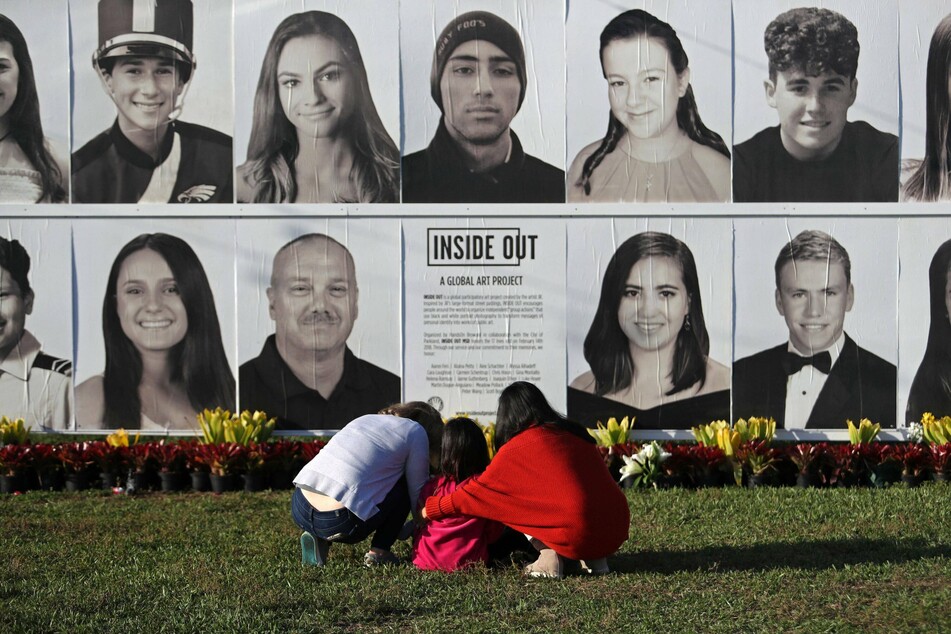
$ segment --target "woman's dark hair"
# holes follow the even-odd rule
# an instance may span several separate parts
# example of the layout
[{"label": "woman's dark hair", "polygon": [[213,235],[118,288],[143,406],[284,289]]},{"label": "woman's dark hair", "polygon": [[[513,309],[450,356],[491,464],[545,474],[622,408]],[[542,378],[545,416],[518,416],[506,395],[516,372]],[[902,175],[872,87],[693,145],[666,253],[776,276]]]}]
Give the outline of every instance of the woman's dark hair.
[{"label": "woman's dark hair", "polygon": [[484,471],[489,463],[489,454],[485,436],[480,426],[470,418],[464,417],[456,417],[446,423],[443,432],[441,451],[440,471],[445,475],[450,477],[457,483]]},{"label": "woman's dark hair", "polygon": [[923,413],[930,412],[939,417],[951,414],[951,326],[945,300],[948,280],[951,269],[951,239],[939,246],[932,260],[929,269],[930,325],[925,353],[911,386],[906,411],[907,421],[919,421]]},{"label": "woman's dark hair", "polygon": [[395,416],[412,420],[420,424],[426,432],[429,444],[429,452],[432,457],[438,458],[441,445],[444,426],[441,416],[437,410],[427,403],[420,401],[414,401],[403,403],[397,403],[380,410],[379,414]]},{"label": "woman's dark hair", "polygon": [[203,267],[192,248],[180,238],[163,233],[141,234],[125,245],[117,255],[110,271],[103,306],[103,331],[106,358],[103,385],[105,403],[104,422],[108,428],[139,428],[141,423],[141,406],[138,389],[142,376],[142,360],[139,352],[123,331],[118,314],[117,285],[122,264],[129,256],[143,249],[149,249],[159,254],[169,266],[178,288],[179,295],[186,311],[188,326],[184,339],[170,351],[171,379],[184,385],[190,404],[197,410],[219,407],[233,409],[235,402],[235,382],[224,349],[212,291]]},{"label": "woman's dark hair", "polygon": [[594,319],[584,342],[584,355],[595,377],[595,393],[601,396],[627,388],[631,382],[634,369],[628,339],[619,324],[618,310],[631,269],[640,260],[649,257],[669,257],[679,265],[688,298],[689,329],[685,326],[677,333],[672,374],[673,386],[668,395],[674,394],[690,387],[699,382],[702,387],[706,377],[706,363],[709,352],[709,339],[704,319],[697,271],[693,256],[686,244],[668,234],[657,232],[645,232],[634,235],[621,244],[609,262],[603,278],[599,302]]},{"label": "woman's dark hair", "polygon": [[951,97],[949,93],[948,79],[951,72],[951,15],[947,15],[937,26],[931,40],[929,51],[926,76],[926,121],[925,156],[904,187],[905,197],[912,200],[933,201],[951,197],[951,112]]},{"label": "woman's dark hair", "polygon": [[19,74],[16,99],[7,113],[8,121],[12,136],[31,164],[40,174],[42,194],[36,202],[47,201],[55,203],[64,202],[66,198],[66,193],[62,185],[63,176],[46,144],[41,122],[40,109],[33,67],[26,42],[18,27],[8,18],[0,13],[0,41],[8,42],[12,47]]},{"label": "woman's dark hair", "polygon": [[554,427],[570,433],[590,443],[594,443],[593,439],[581,425],[570,420],[554,410],[538,387],[531,383],[523,381],[517,381],[505,388],[499,397],[495,433],[495,446],[496,452],[506,443],[520,433],[530,428],[542,425]]},{"label": "woman's dark hair", "polygon": [[[651,14],[639,9],[633,9],[625,12],[612,19],[600,34],[600,51],[603,73],[603,56],[605,48],[613,41],[630,39],[642,36],[655,39],[662,43],[669,53],[671,63],[678,75],[682,75],[688,66],[688,58],[674,28]],[[721,136],[707,128],[701,120],[692,88],[689,84],[685,93],[678,101],[676,116],[678,126],[693,141],[710,147],[730,159],[730,153]],[[594,171],[607,155],[615,150],[626,129],[609,111],[609,123],[607,132],[599,147],[584,162],[581,176],[577,184],[582,187],[585,195],[590,195],[590,179]]]},{"label": "woman's dark hair", "polygon": [[399,151],[384,127],[372,99],[363,60],[356,39],[347,24],[335,15],[320,11],[309,11],[292,15],[283,20],[274,33],[267,48],[255,95],[252,127],[248,151],[248,170],[245,178],[253,188],[251,202],[290,202],[296,199],[297,187],[294,175],[294,164],[299,152],[297,130],[283,112],[278,85],[278,65],[283,48],[290,40],[301,37],[322,36],[335,40],[343,53],[347,70],[354,75],[355,110],[344,125],[354,152],[354,159],[351,175],[357,189],[357,200],[340,202],[399,202]]}]

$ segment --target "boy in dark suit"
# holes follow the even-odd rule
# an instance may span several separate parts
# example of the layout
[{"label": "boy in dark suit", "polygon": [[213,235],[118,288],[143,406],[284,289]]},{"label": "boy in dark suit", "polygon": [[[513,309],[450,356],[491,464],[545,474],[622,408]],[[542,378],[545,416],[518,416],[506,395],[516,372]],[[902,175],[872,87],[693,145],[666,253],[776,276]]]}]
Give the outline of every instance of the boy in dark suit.
[{"label": "boy in dark suit", "polygon": [[781,250],[775,264],[776,289],[775,302],[789,329],[788,342],[735,362],[733,370],[733,417],[767,416],[776,419],[778,429],[844,429],[848,418],[857,423],[861,418],[868,418],[884,427],[894,427],[896,423],[896,369],[894,365],[859,347],[844,331],[845,314],[851,310],[854,300],[850,261],[847,251],[833,238],[821,231],[802,231]]}]

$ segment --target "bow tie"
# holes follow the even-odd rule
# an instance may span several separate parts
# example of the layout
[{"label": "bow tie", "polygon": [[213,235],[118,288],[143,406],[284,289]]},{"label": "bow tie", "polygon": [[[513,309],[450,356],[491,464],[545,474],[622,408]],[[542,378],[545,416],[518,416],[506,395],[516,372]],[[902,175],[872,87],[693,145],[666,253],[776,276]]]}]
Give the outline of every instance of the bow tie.
[{"label": "bow tie", "polygon": [[810,357],[806,357],[787,351],[782,362],[787,375],[791,375],[797,373],[804,367],[811,364],[815,369],[825,374],[829,374],[832,363],[831,354],[827,351],[821,352]]}]

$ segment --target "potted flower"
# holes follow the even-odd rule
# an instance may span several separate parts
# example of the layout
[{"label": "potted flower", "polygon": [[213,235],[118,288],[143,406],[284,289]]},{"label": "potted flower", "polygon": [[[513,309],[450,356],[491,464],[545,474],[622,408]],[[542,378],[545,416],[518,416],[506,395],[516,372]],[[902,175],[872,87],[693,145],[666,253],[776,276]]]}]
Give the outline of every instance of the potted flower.
[{"label": "potted flower", "polygon": [[182,443],[186,469],[190,475],[191,489],[196,492],[206,492],[211,490],[209,466],[205,463],[205,457],[201,449],[204,445],[196,440],[190,440]]},{"label": "potted flower", "polygon": [[0,447],[11,444],[18,445],[24,445],[29,444],[29,433],[32,428],[25,426],[24,419],[20,418],[10,420],[5,415],[0,418]]},{"label": "potted flower", "polygon": [[882,487],[897,482],[901,478],[902,466],[896,456],[897,445],[887,443],[875,442],[865,446],[867,467],[871,484],[876,487]]},{"label": "potted flower", "polygon": [[934,480],[944,482],[951,480],[951,442],[943,444],[932,444],[929,448],[929,465],[931,469]]},{"label": "potted flower", "polygon": [[147,442],[135,444],[129,447],[130,473],[126,490],[130,493],[152,489],[155,470],[155,451],[156,443]]},{"label": "potted flower", "polygon": [[299,441],[281,439],[270,443],[270,457],[267,463],[266,469],[268,476],[268,486],[273,490],[283,490],[293,488],[292,480],[295,475],[294,466],[298,460],[299,448]]},{"label": "potted flower", "polygon": [[747,485],[751,488],[765,485],[770,475],[775,472],[778,459],[778,451],[770,447],[768,440],[751,440],[744,443],[738,448],[736,456],[747,476]]},{"label": "potted flower", "polygon": [[263,442],[253,442],[248,444],[245,450],[244,463],[245,473],[242,475],[244,491],[249,492],[263,491],[267,486],[267,478],[266,467],[272,455],[271,447],[271,443]]},{"label": "potted flower", "polygon": [[26,453],[30,448],[29,446],[13,444],[7,444],[0,447],[0,493],[14,493],[22,488],[21,470],[26,466]]},{"label": "potted flower", "polygon": [[152,455],[159,470],[160,485],[163,492],[181,491],[185,485],[185,476],[184,472],[185,462],[185,453],[181,442],[168,442],[164,440],[152,447]]},{"label": "potted flower", "polygon": [[608,469],[616,479],[624,462],[621,456],[631,456],[637,449],[629,442],[630,429],[633,424],[633,420],[625,416],[619,424],[616,418],[610,417],[606,426],[598,420],[596,429],[588,429],[587,433],[594,439],[597,447],[603,458]]},{"label": "potted flower", "polygon": [[61,463],[65,474],[66,491],[74,492],[86,489],[89,485],[88,469],[95,463],[90,448],[91,442],[85,442],[72,442],[62,443],[56,446],[55,454]]},{"label": "potted flower", "polygon": [[198,446],[198,451],[202,457],[202,461],[209,467],[212,492],[219,493],[236,489],[237,480],[236,473],[245,455],[245,449],[242,445],[235,443],[219,443],[217,444],[202,444]]},{"label": "potted flower", "polygon": [[907,486],[912,487],[917,486],[921,481],[927,470],[929,454],[921,445],[908,443],[904,443],[896,447],[895,454],[895,458],[902,466],[901,479]]},{"label": "potted flower", "polygon": [[690,447],[688,455],[691,476],[696,486],[701,487],[717,487],[722,486],[724,473],[723,469],[726,462],[726,456],[722,449],[716,446],[695,445]]},{"label": "potted flower", "polygon": [[664,451],[671,455],[661,464],[661,475],[658,481],[658,488],[672,488],[685,485],[687,468],[690,463],[690,455],[691,445],[679,444],[669,442],[664,445]]},{"label": "potted flower", "polygon": [[797,470],[796,487],[803,488],[820,486],[819,468],[828,453],[828,443],[799,443],[788,446],[786,454],[788,458],[795,466]]},{"label": "potted flower", "polygon": [[98,470],[102,488],[107,490],[117,486],[120,474],[126,473],[128,468],[128,446],[114,445],[106,441],[94,441],[89,443],[88,452],[91,460]]},{"label": "potted flower", "polygon": [[57,491],[62,489],[64,485],[63,480],[62,466],[57,456],[55,447],[47,443],[38,443],[29,446],[29,450],[25,454],[29,464],[32,468],[37,477],[38,484],[40,489]]},{"label": "potted flower", "polygon": [[622,486],[643,487],[656,486],[656,481],[661,472],[659,466],[671,456],[655,441],[643,445],[633,456],[622,456],[623,465],[620,470]]}]

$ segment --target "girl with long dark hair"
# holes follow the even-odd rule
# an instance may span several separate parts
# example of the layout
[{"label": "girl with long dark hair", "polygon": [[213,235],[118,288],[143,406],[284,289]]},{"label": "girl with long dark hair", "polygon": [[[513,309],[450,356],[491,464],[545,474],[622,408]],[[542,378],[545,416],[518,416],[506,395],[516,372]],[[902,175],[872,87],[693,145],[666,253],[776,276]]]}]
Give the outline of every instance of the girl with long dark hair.
[{"label": "girl with long dark hair", "polygon": [[347,24],[334,14],[318,11],[309,11],[290,16],[281,22],[270,40],[263,63],[255,97],[252,128],[246,163],[238,168],[238,202],[287,202],[312,203],[335,202],[399,202],[399,152],[383,125],[372,99],[363,60],[356,39]]},{"label": "girl with long dark hair", "polygon": [[67,170],[53,154],[43,132],[33,66],[25,39],[19,29],[9,18],[0,13],[0,203],[66,202],[67,194],[64,184]]},{"label": "girl with long dark hair", "polygon": [[607,266],[603,279],[598,307],[584,343],[584,356],[591,369],[575,379],[569,388],[568,415],[589,427],[613,417],[634,416],[638,428],[683,429],[720,418],[728,419],[730,403],[730,371],[709,357],[710,344],[703,313],[699,279],[694,258],[686,244],[666,233],[645,232],[633,236],[620,245]]},{"label": "girl with long dark hair", "polygon": [[604,138],[585,147],[574,160],[568,174],[568,201],[573,202],[720,202],[729,200],[731,191],[730,152],[721,137],[702,124],[690,80],[688,58],[674,28],[649,13],[636,9],[619,14],[601,31],[600,56],[603,74],[608,83],[610,108],[608,131]]},{"label": "girl with long dark hair", "polygon": [[526,536],[539,554],[538,559],[524,569],[528,576],[560,578],[565,574],[565,559],[581,559],[581,569],[592,574],[603,574],[609,571],[606,557],[614,553],[628,537],[630,518],[626,498],[612,478],[586,429],[555,412],[539,388],[528,382],[515,382],[504,389],[499,398],[495,439],[496,455],[482,474],[472,477],[448,494],[431,496],[425,501],[423,517],[432,520],[465,515],[497,521]]},{"label": "girl with long dark hair", "polygon": [[951,415],[951,318],[949,314],[951,307],[951,245],[951,239],[940,246],[933,257],[929,269],[930,325],[925,353],[911,386],[906,411],[906,422],[920,421],[923,413],[929,412],[940,418],[945,415]]},{"label": "girl with long dark hair", "polygon": [[910,174],[902,188],[902,200],[926,202],[951,199],[951,86],[948,81],[951,76],[951,15],[947,15],[936,27],[930,43],[926,76],[926,121],[925,154],[923,160],[905,162],[903,171]]},{"label": "girl with long dark hair", "polygon": [[78,428],[176,429],[196,429],[196,414],[206,408],[221,407],[234,410],[235,401],[235,381],[225,353],[212,291],[203,267],[193,249],[180,238],[162,233],[139,235],[121,249],[110,270],[103,306],[102,323],[106,359],[104,374],[85,380],[76,390]]}]

